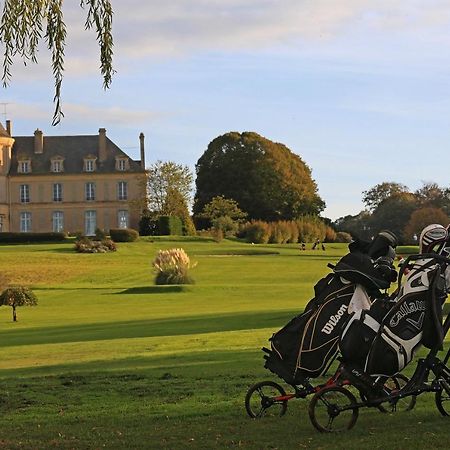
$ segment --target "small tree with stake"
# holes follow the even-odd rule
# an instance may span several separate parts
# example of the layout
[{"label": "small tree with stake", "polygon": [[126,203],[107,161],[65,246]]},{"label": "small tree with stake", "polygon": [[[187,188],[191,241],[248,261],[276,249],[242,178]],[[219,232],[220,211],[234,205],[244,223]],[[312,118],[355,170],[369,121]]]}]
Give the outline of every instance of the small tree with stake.
[{"label": "small tree with stake", "polygon": [[29,288],[22,286],[14,286],[6,289],[0,294],[0,305],[11,306],[13,311],[13,321],[16,322],[17,320],[16,307],[21,306],[37,306],[37,298],[33,292]]}]

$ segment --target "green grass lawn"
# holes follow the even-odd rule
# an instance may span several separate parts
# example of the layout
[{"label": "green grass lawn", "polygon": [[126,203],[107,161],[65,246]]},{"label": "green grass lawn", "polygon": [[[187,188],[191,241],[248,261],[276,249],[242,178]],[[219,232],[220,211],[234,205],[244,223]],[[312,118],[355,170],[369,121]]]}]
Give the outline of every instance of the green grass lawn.
[{"label": "green grass lawn", "polygon": [[[312,296],[314,283],[329,271],[327,263],[337,261],[346,251],[345,244],[328,244],[326,251],[300,251],[295,245],[252,245],[231,241],[217,243],[203,239],[172,240],[157,238],[119,245],[118,253],[109,254],[75,254],[70,243],[58,244],[0,246],[0,270],[14,281],[31,285],[39,300],[39,306],[18,308],[18,322],[13,324],[10,308],[0,307],[0,410],[3,421],[0,430],[0,448],[44,449],[49,448],[85,449],[92,448],[210,449],[214,448],[289,449],[297,448],[350,449],[372,448],[395,449],[448,448],[450,422],[439,416],[430,393],[420,397],[416,408],[408,413],[382,414],[374,409],[363,409],[354,430],[340,435],[321,435],[314,430],[308,419],[306,399],[290,401],[286,417],[267,420],[250,420],[244,411],[244,397],[249,386],[258,381],[269,379],[282,382],[264,369],[261,348],[272,334],[302,309]],[[151,262],[158,249],[181,247],[199,264],[191,272],[197,284],[188,286],[154,286]]]}]

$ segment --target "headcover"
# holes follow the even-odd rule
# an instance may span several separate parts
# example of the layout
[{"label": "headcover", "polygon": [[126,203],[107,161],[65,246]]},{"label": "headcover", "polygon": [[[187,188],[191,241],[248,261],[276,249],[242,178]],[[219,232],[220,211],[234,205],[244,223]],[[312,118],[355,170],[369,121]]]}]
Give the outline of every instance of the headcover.
[{"label": "headcover", "polygon": [[424,228],[421,233],[419,240],[419,251],[421,254],[426,253],[432,253],[434,252],[439,253],[441,249],[445,246],[446,241],[448,237],[448,233],[447,229],[443,226],[439,224],[431,224]]}]

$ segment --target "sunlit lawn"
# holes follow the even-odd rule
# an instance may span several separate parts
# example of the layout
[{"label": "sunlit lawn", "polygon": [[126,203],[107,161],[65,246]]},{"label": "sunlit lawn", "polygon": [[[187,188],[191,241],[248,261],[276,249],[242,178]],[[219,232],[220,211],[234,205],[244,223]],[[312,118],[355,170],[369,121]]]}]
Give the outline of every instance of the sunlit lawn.
[{"label": "sunlit lawn", "polygon": [[[121,244],[115,254],[80,255],[73,252],[71,244],[0,246],[0,269],[16,282],[32,286],[39,299],[39,306],[18,309],[18,323],[12,323],[10,308],[0,307],[0,410],[3,420],[0,429],[0,448],[206,448],[361,448],[448,448],[449,422],[441,417],[434,406],[432,394],[425,394],[411,413],[383,414],[371,409],[361,410],[359,419],[353,431],[337,436],[319,435],[309,423],[306,400],[293,400],[284,418],[256,421],[247,418],[243,405],[245,393],[251,384],[264,379],[278,380],[264,369],[261,348],[272,334],[302,309],[312,296],[314,283],[330,270],[325,266],[345,253],[345,244],[329,244],[326,251],[301,251],[294,245],[252,245],[229,241],[218,244],[208,240],[178,241],[148,239],[135,243]],[[153,285],[151,262],[158,249],[182,246],[198,265],[191,273],[197,284],[189,286],[158,287]]]}]

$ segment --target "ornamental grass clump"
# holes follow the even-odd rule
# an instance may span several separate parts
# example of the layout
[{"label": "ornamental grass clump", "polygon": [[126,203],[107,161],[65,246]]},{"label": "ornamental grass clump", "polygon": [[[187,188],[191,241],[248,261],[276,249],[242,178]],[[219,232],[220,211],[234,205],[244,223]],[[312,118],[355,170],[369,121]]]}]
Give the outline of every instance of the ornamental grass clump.
[{"label": "ornamental grass clump", "polygon": [[196,262],[192,264],[188,256],[182,248],[172,248],[174,249],[160,250],[152,264],[156,272],[155,284],[159,285],[178,284],[193,284],[194,282],[192,278],[188,275],[188,270],[196,266]]}]

